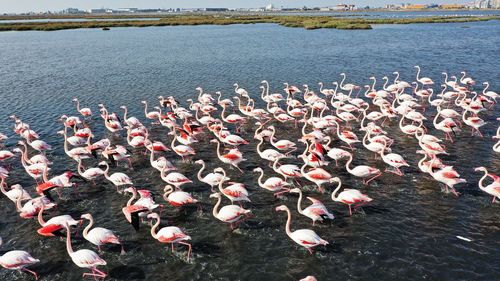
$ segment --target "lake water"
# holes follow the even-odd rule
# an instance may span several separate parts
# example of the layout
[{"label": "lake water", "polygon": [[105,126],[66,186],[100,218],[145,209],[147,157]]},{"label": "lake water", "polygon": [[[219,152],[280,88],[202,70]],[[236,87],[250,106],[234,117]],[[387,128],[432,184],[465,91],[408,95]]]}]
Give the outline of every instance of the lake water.
[{"label": "lake water", "polygon": [[[12,132],[13,123],[7,117],[14,113],[27,123],[55,148],[48,156],[54,161],[54,175],[77,166],[63,153],[61,137],[54,133],[63,128],[56,120],[63,114],[77,115],[70,99],[77,96],[83,105],[91,107],[95,115],[89,123],[97,139],[107,136],[119,143],[125,140],[108,134],[97,114],[97,103],[103,103],[112,111],[120,112],[119,105],[128,105],[131,114],[145,121],[141,99],[156,103],[158,95],[172,95],[182,101],[195,96],[198,85],[210,92],[220,90],[227,96],[233,93],[232,83],[237,82],[255,96],[260,92],[258,87],[261,80],[267,79],[276,93],[286,81],[297,85],[308,84],[316,90],[318,82],[339,81],[340,72],[347,73],[349,82],[361,85],[369,84],[368,76],[375,75],[378,80],[396,70],[401,72],[403,80],[414,81],[416,65],[421,65],[424,75],[441,82],[443,70],[456,74],[465,69],[477,82],[490,81],[494,91],[500,91],[500,21],[489,22],[374,26],[373,30],[307,30],[268,24],[247,25],[116,28],[106,32],[99,29],[86,29],[45,32],[0,32],[0,132],[13,137],[5,143],[11,147],[19,140]],[[103,256],[109,264],[101,269],[109,274],[109,280],[295,280],[314,274],[320,280],[500,280],[499,206],[476,187],[479,176],[472,168],[482,165],[499,175],[500,160],[491,149],[494,142],[490,139],[497,127],[498,106],[480,116],[490,122],[481,129],[486,138],[470,137],[468,131],[460,133],[455,144],[446,143],[450,155],[443,158],[446,163],[454,166],[469,183],[457,187],[462,194],[459,198],[441,192],[437,183],[417,170],[416,141],[399,134],[395,121],[387,129],[397,141],[392,151],[402,154],[412,167],[405,169],[405,176],[400,178],[386,173],[367,188],[348,175],[343,168],[330,165],[327,169],[342,178],[346,186],[359,188],[375,200],[349,218],[346,205],[331,202],[329,193],[306,192],[325,203],[336,216],[334,221],[315,225],[314,230],[332,244],[311,255],[294,244],[284,233],[285,215],[274,211],[275,206],[286,204],[292,208],[292,229],[311,228],[311,221],[296,212],[296,196],[288,195],[278,201],[257,186],[255,178],[249,171],[258,166],[267,166],[255,155],[255,141],[241,149],[248,161],[240,165],[247,173],[229,170],[231,179],[248,185],[253,203],[246,206],[256,215],[232,234],[226,225],[212,217],[213,200],[209,198],[209,188],[195,180],[199,166],[180,163],[172,153],[167,154],[194,183],[184,187],[203,202],[203,214],[198,214],[195,209],[175,210],[168,206],[163,214],[163,225],[172,224],[183,228],[192,237],[194,259],[190,264],[172,254],[150,236],[147,224],[137,233],[125,221],[121,211],[129,197],[117,194],[113,186],[105,180],[95,185],[79,183],[80,197],[66,190],[57,211],[45,216],[67,213],[76,217],[85,212],[93,213],[97,225],[113,229],[125,242],[127,255],[119,256],[119,248],[106,246]],[[20,219],[9,200],[2,196],[0,206],[0,233],[5,243],[0,250],[27,249],[42,262],[32,268],[41,274],[41,280],[80,280],[83,272],[72,263],[62,242],[57,238],[44,238],[36,233],[37,221]],[[134,171],[112,167],[113,171],[125,171],[139,188],[148,188],[160,195],[164,184],[140,151],[135,151],[133,158]],[[213,146],[204,142],[196,147],[197,157],[207,160],[210,170],[218,166],[226,167],[215,156]],[[20,183],[31,191],[35,183],[14,160],[9,184]],[[354,163],[367,162],[384,170],[384,165],[359,145]],[[32,280],[27,275],[0,269],[0,280]],[[153,126],[153,138],[169,143],[171,139],[166,129]],[[299,136],[291,126],[278,128],[280,136],[295,141]],[[79,236],[72,242],[75,248],[95,249]],[[456,235],[472,238],[472,243],[457,239]],[[251,141],[251,131],[241,135]],[[272,174],[266,167],[266,177]]]}]

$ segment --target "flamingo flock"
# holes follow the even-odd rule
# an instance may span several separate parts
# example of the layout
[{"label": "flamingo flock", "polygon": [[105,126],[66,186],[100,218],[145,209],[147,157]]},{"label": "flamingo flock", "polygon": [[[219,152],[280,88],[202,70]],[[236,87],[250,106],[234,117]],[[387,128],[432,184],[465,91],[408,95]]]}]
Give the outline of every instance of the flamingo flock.
[{"label": "flamingo flock", "polygon": [[[303,215],[311,220],[313,229],[317,223],[336,218],[321,200],[329,200],[347,205],[349,216],[364,205],[377,201],[377,186],[385,184],[381,175],[389,173],[405,179],[405,172],[414,167],[443,187],[443,192],[459,196],[458,186],[467,182],[454,167],[446,164],[449,159],[447,149],[470,129],[471,138],[484,138],[481,128],[488,123],[480,115],[495,110],[498,94],[490,90],[490,84],[485,81],[483,91],[476,90],[476,82],[463,71],[460,79],[444,72],[444,82],[438,83],[428,77],[422,77],[420,67],[416,66],[415,81],[402,81],[398,72],[392,82],[386,75],[383,86],[377,87],[376,77],[370,77],[371,85],[362,86],[346,82],[347,74],[341,73],[342,81],[329,90],[322,82],[317,93],[306,84],[301,88],[285,83],[282,92],[271,93],[270,83],[262,80],[260,93],[252,93],[234,83],[234,94],[224,99],[221,91],[211,94],[198,87],[198,94],[183,105],[176,98],[160,96],[157,106],[142,100],[144,116],[130,116],[127,106],[121,106],[123,116],[100,103],[95,108],[81,107],[78,98],[72,99],[76,106],[75,115],[61,115],[60,140],[65,153],[75,164],[63,171],[54,171],[49,151],[56,146],[46,143],[31,126],[16,115],[11,116],[17,141],[15,148],[2,145],[9,137],[0,133],[0,187],[2,192],[14,205],[21,218],[36,221],[41,225],[37,232],[47,240],[56,235],[66,240],[67,254],[76,266],[88,270],[82,275],[98,279],[105,279],[107,274],[98,268],[108,264],[101,256],[105,244],[120,244],[122,254],[126,254],[121,236],[108,228],[95,227],[91,208],[76,219],[66,214],[54,215],[56,206],[64,203],[62,193],[70,189],[76,197],[83,185],[95,186],[109,182],[117,192],[128,198],[121,203],[124,218],[113,218],[131,225],[136,231],[150,224],[151,243],[169,244],[173,253],[175,245],[185,245],[186,261],[194,259],[191,236],[196,237],[195,231],[172,225],[161,227],[167,220],[162,218],[163,208],[186,208],[195,205],[202,211],[202,202],[213,205],[211,216],[233,230],[253,216],[253,192],[269,193],[277,203],[273,210],[287,214],[284,232],[291,240],[312,254],[315,248],[332,244],[310,229],[291,230],[292,216],[299,221]],[[24,251],[12,250],[0,256],[0,265],[8,269],[24,271],[38,279],[38,273],[26,268],[40,261]],[[133,163],[135,158],[143,158],[165,185],[159,188],[136,186],[125,169],[148,169]],[[488,171],[488,167],[471,167],[467,172],[482,172],[478,187],[492,198],[493,203],[500,199],[500,177]],[[21,166],[33,180],[33,186],[26,189],[12,179],[11,170]],[[92,249],[73,250],[71,239],[78,234],[84,221],[89,221],[81,233]],[[408,155],[398,154],[398,145],[414,146],[415,156],[422,155],[418,163],[410,163]],[[202,160],[196,152],[202,144],[212,149],[214,157]],[[190,193],[187,186],[195,184],[206,188],[207,198]],[[366,150],[379,164],[359,163],[360,150]],[[254,188],[238,181],[243,172],[255,175]],[[108,135],[99,140],[94,132],[103,123]],[[500,126],[493,138],[499,140],[493,146],[494,153],[500,153]],[[162,202],[155,202],[152,191],[163,192]],[[196,179],[185,176],[187,169],[197,169]],[[400,129],[399,138],[386,132],[388,128]],[[357,184],[345,189],[346,178],[341,179],[341,174]],[[249,168],[245,163],[250,158],[259,165]],[[302,200],[305,193],[311,204],[304,208]],[[43,215],[51,209],[51,218],[46,220]],[[161,137],[154,137],[153,131],[162,131]],[[253,153],[242,148],[254,145]],[[288,206],[283,203],[291,200],[297,204]],[[290,139],[297,131],[300,139]],[[317,280],[312,275],[301,280]]]}]

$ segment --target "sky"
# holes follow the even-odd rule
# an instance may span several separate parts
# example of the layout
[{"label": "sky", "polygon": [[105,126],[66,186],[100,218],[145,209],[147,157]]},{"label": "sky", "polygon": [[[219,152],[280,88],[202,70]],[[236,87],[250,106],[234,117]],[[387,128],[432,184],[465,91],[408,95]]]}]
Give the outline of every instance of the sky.
[{"label": "sky", "polygon": [[413,3],[464,3],[470,1],[464,0],[407,0],[403,1],[399,0],[337,0],[333,1],[321,0],[255,0],[159,0],[0,0],[0,13],[17,13],[33,11],[37,12],[61,10],[70,7],[85,9],[106,7],[104,8],[123,8],[127,7],[146,8],[192,8],[211,7],[240,8],[263,7],[271,3],[277,7],[300,7],[304,6],[313,7],[333,6],[340,3],[353,4],[360,6],[380,7],[386,4]]}]

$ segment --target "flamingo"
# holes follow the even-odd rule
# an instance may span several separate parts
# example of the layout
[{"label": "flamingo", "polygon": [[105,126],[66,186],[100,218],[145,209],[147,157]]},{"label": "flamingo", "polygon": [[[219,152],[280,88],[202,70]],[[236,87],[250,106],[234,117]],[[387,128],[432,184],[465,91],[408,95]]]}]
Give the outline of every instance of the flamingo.
[{"label": "flamingo", "polygon": [[280,158],[276,158],[273,164],[273,170],[277,173],[278,173],[284,177],[285,181],[289,178],[294,178],[301,177],[302,175],[298,166],[293,164],[283,164],[278,167],[277,165],[279,160],[283,158],[284,157],[278,157]]},{"label": "flamingo", "polygon": [[332,200],[336,202],[340,202],[348,205],[349,209],[349,213],[352,217],[352,212],[351,205],[361,203],[359,204],[364,204],[372,201],[372,199],[358,190],[354,189],[344,189],[341,193],[337,195],[337,194],[341,187],[342,183],[339,177],[334,178],[334,180],[339,183],[338,184],[336,188],[333,192],[331,196]]},{"label": "flamingo", "polygon": [[316,221],[322,221],[325,219],[329,219],[334,220],[334,215],[329,212],[321,201],[311,197],[307,197],[312,203],[311,205],[304,209],[301,208],[302,196],[302,191],[298,188],[294,188],[290,190],[290,193],[299,193],[299,198],[297,202],[297,209],[299,213],[303,215],[308,217],[313,220],[313,227]]},{"label": "flamingo", "polygon": [[161,172],[161,176],[162,180],[169,184],[173,185],[177,188],[179,188],[184,184],[188,183],[192,183],[192,181],[182,174],[177,172],[172,172],[167,175],[166,174],[166,170],[162,170]]},{"label": "flamingo", "polygon": [[[38,280],[38,275],[36,272],[26,268],[27,267],[33,264],[40,262],[40,260],[35,258],[31,256],[28,252],[20,250],[13,250],[7,252],[0,256],[0,265],[6,269],[24,271],[33,274],[36,280]],[[3,245],[3,241],[0,236],[0,246]]]},{"label": "flamingo", "polygon": [[7,187],[7,183],[5,183],[5,177],[0,177],[0,189],[3,194],[13,202],[16,203],[16,202],[19,197],[21,201],[24,201],[32,199],[31,195],[19,184],[12,185],[8,191],[4,188]]},{"label": "flamingo", "polygon": [[171,206],[178,207],[189,204],[195,204],[199,202],[198,200],[193,198],[189,193],[182,191],[178,190],[174,191],[173,187],[169,185],[167,185],[166,187],[165,185],[163,197],[165,201],[169,203]]},{"label": "flamingo", "polygon": [[166,243],[171,244],[172,252],[174,251],[174,244],[177,243],[185,245],[188,247],[187,260],[189,261],[192,249],[192,245],[184,241],[191,240],[191,237],[185,234],[180,228],[173,226],[164,227],[157,231],[160,224],[160,216],[156,213],[152,213],[148,215],[148,219],[157,219],[156,223],[151,227],[151,233],[152,237],[162,243]]},{"label": "flamingo", "polygon": [[90,108],[80,108],[80,103],[78,99],[76,98],[74,98],[73,101],[74,102],[76,103],[77,111],[82,115],[85,117],[90,117],[92,114],[92,112]]},{"label": "flamingo", "polygon": [[347,171],[351,174],[357,177],[363,178],[363,183],[366,185],[371,181],[378,177],[382,174],[379,169],[364,165],[355,166],[352,170],[349,166],[353,160],[353,156],[350,152],[348,158],[350,159],[346,162],[345,166]]},{"label": "flamingo", "polygon": [[[445,185],[446,191],[451,188],[451,192],[458,197],[459,193],[455,190],[454,185],[461,183],[465,183],[466,181],[465,179],[461,179],[459,174],[454,170],[452,166],[445,166],[445,167],[437,171],[435,171],[431,168],[429,170],[429,174],[437,181]],[[431,162],[430,167],[434,166],[434,163],[436,160],[435,156]]]},{"label": "flamingo", "polygon": [[419,78],[420,72],[421,70],[419,66],[415,66],[415,68],[417,68],[418,72],[417,70],[416,80],[425,86],[426,85],[433,85],[434,83],[431,78],[425,77]]},{"label": "flamingo", "polygon": [[61,215],[53,217],[47,221],[44,221],[43,217],[43,213],[45,206],[43,202],[42,203],[40,209],[38,213],[38,222],[42,227],[36,231],[37,233],[43,236],[55,236],[57,231],[64,229],[65,225],[74,226],[81,224],[82,220],[78,221],[73,218],[69,215]]},{"label": "flamingo", "polygon": [[100,167],[101,165],[106,167],[105,171],[104,169],[104,174],[105,178],[115,185],[117,192],[121,192],[119,190],[119,186],[128,185],[132,185],[133,183],[129,176],[123,173],[119,172],[114,173],[111,175],[109,175],[109,166],[107,162],[103,161],[99,163]]},{"label": "flamingo", "polygon": [[262,182],[263,176],[264,176],[264,172],[261,167],[260,169],[259,167],[253,170],[253,172],[260,173],[260,175],[258,179],[258,183],[260,187],[272,192],[274,192],[274,196],[276,196],[289,191],[290,189],[286,187],[290,185],[290,184],[280,178],[276,177],[272,177],[268,178],[265,182]]},{"label": "flamingo", "polygon": [[[473,170],[475,171],[480,171],[485,172],[483,176],[480,180],[478,184],[480,189],[489,194],[493,196],[492,203],[495,203],[497,197],[500,201],[500,177],[488,173],[487,169],[484,167],[478,167]],[[493,178],[494,181],[490,184],[486,186],[484,186],[483,182],[488,176]]]},{"label": "flamingo", "polygon": [[292,232],[290,229],[291,219],[291,213],[288,207],[284,205],[276,207],[276,211],[286,211],[288,216],[285,228],[286,234],[295,242],[308,250],[311,255],[313,253],[311,248],[321,245],[328,245],[329,243],[325,240],[319,237],[313,230],[307,229],[302,229],[296,230]]},{"label": "flamingo", "polygon": [[[379,153],[383,161],[387,164],[391,166],[395,169],[394,173],[398,175],[402,176],[403,174],[400,169],[400,167],[404,166],[409,167],[409,164],[405,161],[401,155],[394,153],[385,154],[385,149],[382,149]],[[385,169],[387,170],[385,171],[391,171],[389,170]],[[384,145],[385,147],[385,143],[384,141]]]},{"label": "flamingo", "polygon": [[121,246],[121,254],[125,253],[123,245],[115,234],[111,230],[104,228],[100,227],[96,227],[92,228],[94,221],[93,217],[90,213],[86,213],[81,215],[81,219],[85,219],[89,220],[89,224],[84,228],[83,233],[83,237],[88,241],[98,247],[99,252],[101,252],[101,246],[109,243],[113,244],[117,244]]},{"label": "flamingo", "polygon": [[232,230],[239,225],[243,219],[250,217],[251,211],[244,209],[242,207],[235,205],[228,205],[224,206],[219,210],[220,205],[222,200],[220,193],[214,193],[210,195],[210,198],[216,198],[218,200],[213,209],[213,216],[223,222],[229,223]]},{"label": "flamingo", "polygon": [[197,175],[199,181],[208,184],[211,188],[213,192],[214,187],[218,185],[222,181],[228,180],[230,179],[226,177],[225,178],[223,174],[219,173],[214,173],[216,172],[209,173],[203,177],[202,178],[202,173],[205,168],[205,164],[204,160],[200,159],[195,161],[196,164],[202,165]]},{"label": "flamingo", "polygon": [[236,148],[231,149],[227,154],[222,155],[220,151],[220,142],[216,139],[214,139],[209,142],[213,143],[217,143],[217,150],[216,148],[218,158],[224,163],[229,164],[236,168],[242,173],[244,172],[238,167],[238,164],[242,162],[247,160],[243,158],[243,157],[242,153]]},{"label": "flamingo", "polygon": [[67,251],[73,262],[79,267],[83,268],[87,268],[91,270],[91,273],[83,273],[83,277],[90,276],[104,279],[108,275],[96,268],[99,266],[103,266],[106,265],[106,261],[99,257],[94,251],[86,249],[81,249],[75,252],[72,247],[71,242],[71,233],[67,224],[65,225],[67,232],[67,236],[66,245]]},{"label": "flamingo", "polygon": [[[300,170],[303,177],[304,177],[308,180],[314,183],[318,186],[319,191],[323,193],[324,191],[323,187],[320,185],[327,183],[329,183],[332,177],[330,173],[321,168],[314,168],[306,172],[305,169],[308,163],[304,163]],[[305,159],[307,157],[304,155],[300,155],[299,158],[301,158]]]},{"label": "flamingo", "polygon": [[137,192],[135,188],[133,187],[129,187],[124,190],[124,192],[128,192],[132,193],[132,197],[127,202],[126,206],[122,208],[122,211],[125,216],[126,219],[134,228],[137,232],[139,229],[139,213],[144,212],[148,212],[149,210],[146,206],[136,205],[132,205],[132,202],[137,199]]},{"label": "flamingo", "polygon": [[[241,201],[244,201],[251,202],[249,198],[248,197],[248,192],[244,186],[243,184],[235,183],[233,183],[229,186],[225,188],[222,187],[225,181],[224,179],[219,182],[219,183],[218,187],[220,192],[228,198],[232,203],[237,202],[241,204]],[[223,178],[227,178],[225,170],[219,167],[215,169],[214,168],[214,172],[219,172],[223,174]]]}]

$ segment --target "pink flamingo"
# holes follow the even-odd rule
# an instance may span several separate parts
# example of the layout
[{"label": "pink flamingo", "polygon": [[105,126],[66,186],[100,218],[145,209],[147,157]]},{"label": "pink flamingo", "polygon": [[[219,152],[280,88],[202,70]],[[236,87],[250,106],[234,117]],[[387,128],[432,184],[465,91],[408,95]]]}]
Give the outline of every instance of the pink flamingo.
[{"label": "pink flamingo", "polygon": [[285,228],[287,235],[295,242],[308,250],[311,255],[313,253],[311,248],[321,245],[325,245],[330,244],[325,240],[324,240],[317,235],[313,230],[307,229],[302,229],[296,230],[292,232],[290,229],[291,219],[291,213],[288,207],[284,205],[276,207],[276,211],[286,211],[288,216]]},{"label": "pink flamingo", "polygon": [[81,219],[85,219],[89,220],[89,224],[85,228],[83,231],[83,237],[88,241],[98,247],[99,252],[101,252],[101,246],[109,243],[113,244],[117,244],[121,246],[121,254],[125,253],[123,245],[115,234],[110,230],[105,228],[99,227],[92,228],[94,221],[93,216],[89,213],[81,215]]},{"label": "pink flamingo", "polygon": [[81,249],[75,252],[72,247],[71,242],[71,233],[67,224],[65,225],[67,232],[67,238],[66,243],[67,251],[70,256],[72,260],[78,267],[85,268],[89,268],[91,271],[91,273],[83,273],[83,277],[87,276],[91,276],[104,279],[107,275],[107,274],[97,269],[97,267],[102,265],[106,265],[106,261],[101,258],[93,251],[86,249]]},{"label": "pink flamingo", "polygon": [[[28,252],[19,250],[13,250],[8,252],[7,252],[0,256],[0,265],[6,269],[24,271],[33,274],[36,280],[38,280],[38,274],[34,271],[27,269],[26,267],[41,261],[32,257]],[[0,246],[4,243],[0,236]]]},{"label": "pink flamingo", "polygon": [[335,216],[329,212],[322,202],[316,199],[311,197],[307,197],[312,203],[311,205],[304,209],[301,208],[302,196],[302,191],[298,188],[290,189],[290,193],[299,193],[299,198],[297,202],[297,209],[299,213],[303,215],[308,217],[313,220],[313,227],[316,221],[322,221],[327,218],[333,220]]},{"label": "pink flamingo", "polygon": [[148,218],[157,220],[151,229],[151,233],[152,237],[160,241],[158,242],[171,244],[172,252],[174,252],[174,244],[177,243],[185,245],[188,247],[187,260],[189,261],[192,249],[192,245],[184,241],[191,240],[191,237],[185,234],[180,228],[173,226],[164,227],[157,231],[160,224],[160,216],[156,213],[152,213],[148,215]]},{"label": "pink flamingo", "polygon": [[351,205],[359,203],[361,204],[365,204],[372,201],[372,199],[358,190],[354,189],[344,189],[340,194],[336,195],[339,190],[340,190],[342,184],[341,179],[337,177],[333,179],[338,182],[338,184],[331,196],[332,200],[336,202],[340,202],[348,205],[349,209],[349,213],[352,217],[352,210]]}]

